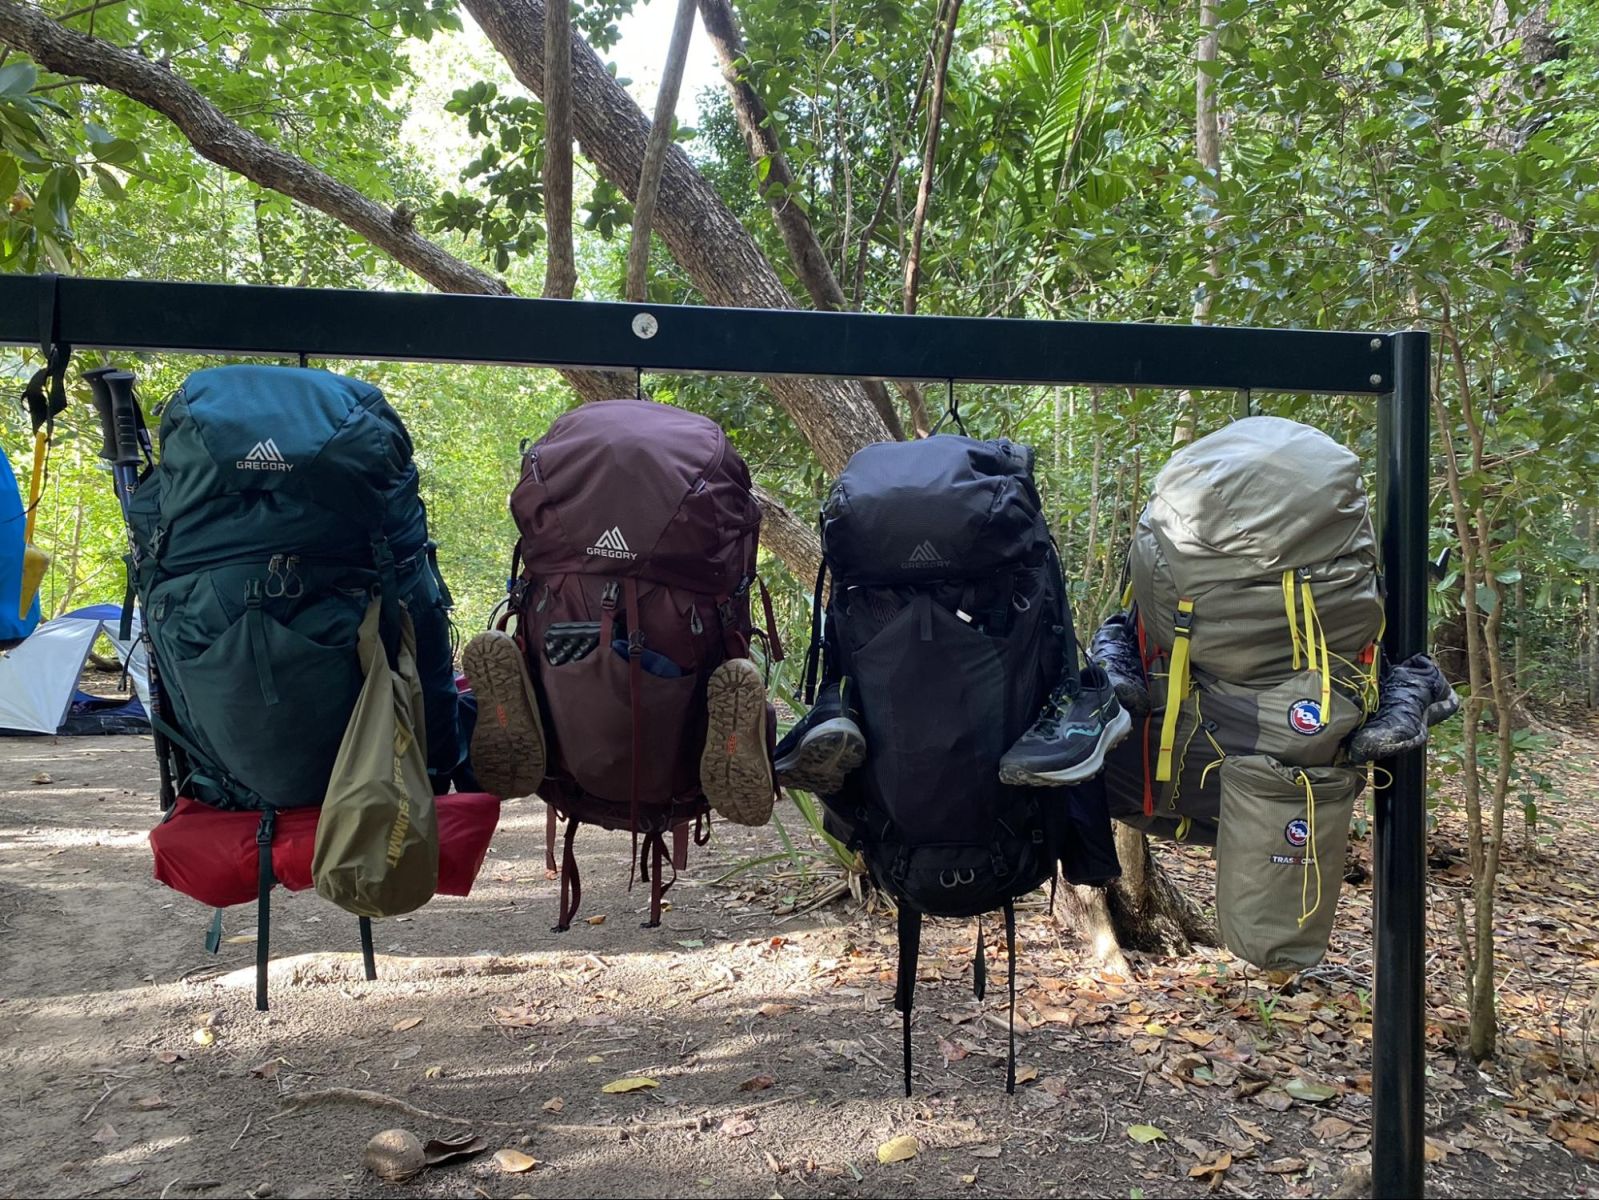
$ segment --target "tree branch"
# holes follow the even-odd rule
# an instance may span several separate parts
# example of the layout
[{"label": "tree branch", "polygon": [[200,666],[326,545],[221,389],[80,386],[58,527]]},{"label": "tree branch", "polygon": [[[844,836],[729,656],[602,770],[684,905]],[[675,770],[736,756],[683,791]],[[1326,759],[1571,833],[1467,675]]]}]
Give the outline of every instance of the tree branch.
[{"label": "tree branch", "polygon": [[[550,298],[571,298],[575,292],[576,276],[572,223],[573,205],[573,176],[571,72],[569,55],[555,55],[546,65],[544,101],[545,113],[544,204],[547,244],[544,295]],[[563,2],[546,6],[546,43],[564,45],[570,41],[570,5]]]},{"label": "tree branch", "polygon": [[[796,182],[778,139],[775,123],[747,77],[748,57],[729,0],[698,0],[702,21],[717,53],[739,127],[752,162],[757,165],[757,188],[769,207],[799,279],[817,308],[839,312],[851,308],[804,208],[791,200]],[[864,388],[890,434],[897,440],[905,436],[899,417],[885,386],[879,381],[868,381]]]},{"label": "tree branch", "polygon": [[949,61],[954,41],[962,0],[945,0],[940,9],[942,38],[938,50],[938,63],[933,75],[921,177],[913,216],[911,249],[905,265],[904,312],[911,315],[917,311],[922,246],[936,162]]},{"label": "tree branch", "polygon": [[[678,145],[667,147],[654,225],[655,230],[706,300],[715,305],[766,308],[794,308],[794,300],[757,244]],[[586,156],[613,185],[635,198],[650,122],[587,44],[575,32],[571,43],[575,132]],[[765,382],[827,471],[837,473],[852,454],[867,443],[889,439],[887,427],[860,385],[846,381],[773,378]],[[505,59],[520,82],[536,92],[543,86],[543,0],[463,0],[463,5]]]},{"label": "tree branch", "polygon": [[627,264],[626,299],[640,303],[645,300],[652,227],[666,151],[671,142],[671,132],[694,22],[695,0],[679,0],[662,76],[657,93],[654,117],[649,132],[638,184]]}]

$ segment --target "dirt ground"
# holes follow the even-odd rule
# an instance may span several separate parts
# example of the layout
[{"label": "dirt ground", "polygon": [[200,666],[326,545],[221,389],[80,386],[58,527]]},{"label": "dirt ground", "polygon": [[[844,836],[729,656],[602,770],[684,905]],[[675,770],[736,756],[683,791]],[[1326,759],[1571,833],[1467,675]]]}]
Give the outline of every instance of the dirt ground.
[{"label": "dirt ground", "polygon": [[[584,911],[570,934],[552,934],[557,885],[544,879],[542,805],[509,803],[474,894],[376,925],[380,980],[360,980],[355,920],[308,893],[274,896],[272,1012],[255,1013],[251,985],[253,910],[230,909],[219,959],[202,950],[208,911],[152,881],[146,834],[156,815],[154,762],[146,738],[0,740],[0,1193],[22,1196],[1050,1196],[1327,1195],[1370,1155],[1370,885],[1346,888],[1333,955],[1287,992],[1274,991],[1220,950],[1177,961],[1135,960],[1136,980],[1095,974],[1040,898],[1021,919],[1018,1095],[1004,1095],[1004,957],[988,929],[989,997],[972,995],[973,923],[932,923],[917,992],[915,1097],[901,1095],[891,920],[846,903],[802,911],[830,880],[775,863],[714,885],[733,864],[781,850],[776,832],[720,826],[674,889],[663,929],[640,929],[647,891],[627,892],[627,840],[586,829],[579,839]],[[1599,879],[1557,858],[1508,864],[1504,915],[1507,1053],[1481,1072],[1454,1052],[1461,1021],[1447,891],[1460,883],[1446,844],[1433,885],[1427,1184],[1432,1195],[1599,1195],[1599,1166],[1582,1156],[1596,1088],[1582,1013],[1599,978]],[[361,1150],[374,1132],[398,1125],[424,1138],[481,1133],[490,1153],[389,1184],[362,1169]],[[1594,742],[1566,743],[1564,773],[1585,781],[1564,828],[1593,834],[1599,819]],[[430,1119],[345,1102],[293,1105],[330,1087],[378,1092],[434,1114]],[[1185,884],[1207,886],[1201,854],[1167,858]],[[880,1164],[879,1146],[906,1134],[918,1140],[914,1158]],[[490,1155],[508,1147],[539,1160],[527,1173],[504,1173]],[[646,1076],[658,1086],[611,1095],[604,1084]]]}]

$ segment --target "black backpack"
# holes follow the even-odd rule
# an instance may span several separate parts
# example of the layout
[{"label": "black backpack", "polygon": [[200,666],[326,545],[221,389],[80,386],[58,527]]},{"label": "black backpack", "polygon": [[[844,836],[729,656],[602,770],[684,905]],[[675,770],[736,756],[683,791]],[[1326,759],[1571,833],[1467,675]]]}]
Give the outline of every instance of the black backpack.
[{"label": "black backpack", "polygon": [[[823,679],[845,678],[860,710],[869,751],[864,765],[849,777],[841,794],[823,799],[862,854],[876,883],[898,903],[899,964],[896,1006],[903,1016],[905,1091],[911,1092],[910,1020],[923,915],[968,917],[1003,908],[1010,967],[1012,1036],[1007,1091],[1014,1091],[1015,899],[1054,879],[1067,826],[1065,789],[1017,788],[999,782],[999,759],[1033,722],[1066,666],[1076,670],[1076,647],[1061,569],[1033,479],[1032,449],[1007,440],[979,441],[963,436],[935,436],[921,441],[872,444],[853,456],[831,491],[822,518],[824,561],[817,588],[806,693],[812,700],[819,647]],[[980,922],[973,984],[980,1000],[986,985]],[[823,635],[822,594],[828,572],[834,580]]]}]

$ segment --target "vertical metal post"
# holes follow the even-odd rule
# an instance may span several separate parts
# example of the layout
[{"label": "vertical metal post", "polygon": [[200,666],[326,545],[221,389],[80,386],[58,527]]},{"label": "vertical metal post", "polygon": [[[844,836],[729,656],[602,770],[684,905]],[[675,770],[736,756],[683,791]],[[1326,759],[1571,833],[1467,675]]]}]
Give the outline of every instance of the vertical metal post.
[{"label": "vertical metal post", "polygon": [[[1374,799],[1374,850],[1375,1000],[1373,1010],[1373,1187],[1376,1198],[1421,1197],[1423,1184],[1424,1067],[1425,799],[1425,750],[1417,750],[1380,763]],[[1429,334],[1404,331],[1393,336],[1393,393],[1379,398],[1378,441],[1382,560],[1387,594],[1384,645],[1390,661],[1398,662],[1427,648],[1429,425]]]}]

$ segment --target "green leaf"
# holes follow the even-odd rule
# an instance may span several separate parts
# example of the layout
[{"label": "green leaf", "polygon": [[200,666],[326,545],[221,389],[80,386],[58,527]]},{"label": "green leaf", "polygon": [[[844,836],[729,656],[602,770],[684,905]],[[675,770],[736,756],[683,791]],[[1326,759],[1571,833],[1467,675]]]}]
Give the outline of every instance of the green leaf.
[{"label": "green leaf", "polygon": [[19,165],[15,159],[7,155],[0,155],[0,205],[4,204],[10,197],[16,193],[20,180],[20,170]]},{"label": "green leaf", "polygon": [[1285,1085],[1285,1091],[1294,1098],[1310,1103],[1319,1103],[1334,1098],[1338,1093],[1334,1087],[1302,1077],[1296,1077]]},{"label": "green leaf", "polygon": [[95,147],[95,156],[100,162],[122,165],[130,162],[137,158],[139,151],[136,144],[125,139],[114,139]]},{"label": "green leaf", "polygon": [[17,62],[0,67],[0,96],[25,96],[35,86],[37,79],[37,71],[31,63]]},{"label": "green leaf", "polygon": [[1148,1144],[1160,1140],[1165,1140],[1167,1135],[1158,1127],[1146,1124],[1133,1124],[1126,1128],[1127,1135],[1138,1144]]},{"label": "green leaf", "polygon": [[94,164],[93,169],[100,188],[115,202],[121,203],[126,197],[125,191],[119,180],[109,170],[98,164]]}]

